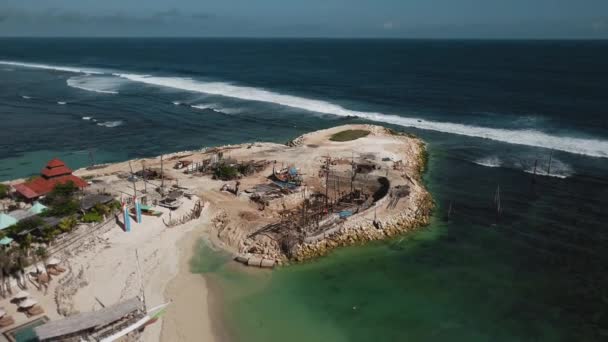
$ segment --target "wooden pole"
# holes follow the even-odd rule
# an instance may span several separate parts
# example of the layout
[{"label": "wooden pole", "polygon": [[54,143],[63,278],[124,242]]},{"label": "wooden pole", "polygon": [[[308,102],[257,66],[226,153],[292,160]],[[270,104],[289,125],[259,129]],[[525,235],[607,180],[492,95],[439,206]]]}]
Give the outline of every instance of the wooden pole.
[{"label": "wooden pole", "polygon": [[161,192],[164,193],[164,178],[163,159],[163,155],[161,155]]},{"label": "wooden pole", "polygon": [[142,160],[142,177],[144,181],[144,192],[147,193],[147,183],[145,175],[145,160]]},{"label": "wooden pole", "polygon": [[134,197],[136,197],[137,196],[136,185],[135,175],[133,171],[132,164],[131,166],[131,161],[129,161],[129,165],[131,173],[131,177],[133,185]]}]

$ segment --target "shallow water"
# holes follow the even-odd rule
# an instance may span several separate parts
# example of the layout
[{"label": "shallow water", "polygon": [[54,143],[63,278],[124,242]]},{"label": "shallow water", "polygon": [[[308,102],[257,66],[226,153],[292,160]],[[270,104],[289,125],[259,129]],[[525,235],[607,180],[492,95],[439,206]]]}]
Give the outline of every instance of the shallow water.
[{"label": "shallow water", "polygon": [[[571,308],[587,300],[572,294],[580,285],[560,267],[547,261],[533,243],[513,233],[519,227],[535,227],[532,223],[520,223],[508,197],[525,195],[526,191],[515,194],[504,182],[506,218],[497,224],[490,206],[480,208],[472,222],[466,209],[461,213],[457,203],[453,219],[450,223],[443,219],[444,207],[439,207],[430,226],[417,232],[388,241],[340,249],[327,256],[311,262],[257,273],[234,264],[220,261],[203,244],[198,258],[193,262],[193,270],[211,276],[222,289],[226,321],[236,341],[303,341],[320,340],[343,341],[536,341],[599,341],[601,321],[589,327],[580,324],[591,319],[588,313],[573,312]],[[438,203],[465,189],[459,180],[475,175],[470,173],[477,166],[435,157],[432,149],[426,180]],[[504,178],[529,182],[530,177],[506,170],[494,173],[492,178]],[[527,212],[520,215],[533,217],[542,214],[542,205],[528,204]],[[492,198],[493,182],[488,182],[488,199]],[[459,168],[465,168],[469,176],[458,173]],[[444,177],[448,169],[452,177]],[[547,187],[543,182],[538,188]],[[484,189],[479,183],[477,189]]]}]

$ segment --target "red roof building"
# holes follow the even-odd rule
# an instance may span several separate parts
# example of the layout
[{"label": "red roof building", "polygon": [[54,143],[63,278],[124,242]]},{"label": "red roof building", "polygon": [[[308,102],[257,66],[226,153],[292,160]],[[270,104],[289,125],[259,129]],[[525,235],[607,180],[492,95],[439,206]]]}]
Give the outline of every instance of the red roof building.
[{"label": "red roof building", "polygon": [[72,170],[66,166],[64,162],[58,159],[52,159],[41,171],[41,176],[27,182],[15,185],[14,186],[15,190],[21,195],[27,199],[32,200],[47,194],[52,191],[57,184],[64,184],[72,181],[79,189],[88,186],[88,183],[80,178],[72,174]]}]

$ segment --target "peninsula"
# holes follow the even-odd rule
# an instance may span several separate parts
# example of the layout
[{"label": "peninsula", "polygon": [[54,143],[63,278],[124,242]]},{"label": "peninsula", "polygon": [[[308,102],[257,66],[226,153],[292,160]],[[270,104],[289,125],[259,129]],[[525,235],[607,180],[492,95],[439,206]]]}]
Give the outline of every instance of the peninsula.
[{"label": "peninsula", "polygon": [[[27,235],[48,252],[39,258],[31,257],[34,263],[50,259],[68,269],[67,275],[54,272],[50,284],[37,284],[40,269],[28,270],[38,292],[34,295],[51,320],[36,331],[52,336],[58,331],[52,323],[58,320],[62,329],[70,325],[70,317],[83,312],[102,312],[109,305],[128,305],[135,309],[143,299],[143,310],[131,312],[133,322],[122,322],[116,326],[127,326],[146,317],[146,308],[172,301],[163,320],[162,335],[158,324],[149,326],[144,332],[146,340],[172,340],[185,337],[213,339],[204,279],[194,279],[187,266],[198,240],[202,238],[214,246],[232,254],[237,262],[253,267],[270,268],[311,259],[326,254],[334,248],[387,238],[428,224],[433,204],[432,198],[421,182],[426,160],[425,145],[420,139],[379,126],[367,125],[346,125],[305,134],[285,144],[255,143],[209,148],[111,164],[90,166],[62,176],[85,180],[88,184],[78,184],[81,221],[72,231],[56,229],[49,233],[48,223],[42,228],[30,228]],[[45,202],[30,181],[18,180],[6,183],[14,190],[10,200],[21,212]],[[107,327],[107,331],[70,331],[71,335],[103,336],[121,333]],[[17,232],[18,222],[2,234],[17,245],[24,234]],[[14,311],[15,326],[31,322],[32,318]],[[111,208],[101,214],[101,204]],[[94,215],[104,216],[95,222]],[[192,316],[202,317],[194,323]],[[65,217],[54,224],[65,223]]]}]

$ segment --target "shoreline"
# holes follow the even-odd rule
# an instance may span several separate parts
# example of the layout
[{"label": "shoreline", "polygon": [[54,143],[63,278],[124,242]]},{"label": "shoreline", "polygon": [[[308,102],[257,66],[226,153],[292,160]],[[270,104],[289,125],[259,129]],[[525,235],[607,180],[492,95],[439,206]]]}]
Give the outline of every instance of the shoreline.
[{"label": "shoreline", "polygon": [[207,225],[202,225],[195,228],[182,237],[174,247],[179,251],[179,264],[177,273],[168,283],[163,294],[165,299],[172,302],[162,320],[161,330],[159,336],[159,341],[189,341],[200,340],[212,342],[232,342],[229,332],[223,322],[222,298],[221,289],[206,275],[192,271],[192,262],[201,243],[211,243],[208,236],[209,231]]},{"label": "shoreline", "polygon": [[[376,125],[342,125],[303,134],[284,144],[262,142],[223,146],[194,151],[182,151],[151,158],[137,159],[76,170],[73,174],[93,180],[88,190],[119,194],[142,180],[128,181],[132,164],[154,170],[163,170],[162,161],[172,164],[179,160],[209,161],[221,155],[232,163],[238,162],[259,165],[253,172],[241,175],[237,180],[216,180],[206,169],[197,173],[184,173],[182,169],[165,165],[163,182],[186,189],[204,203],[203,214],[195,220],[169,228],[158,218],[145,216],[142,224],[135,224],[130,234],[117,229],[93,237],[83,247],[62,256],[76,269],[83,269],[84,278],[73,294],[66,296],[67,313],[96,311],[103,301],[103,306],[123,301],[135,295],[138,284],[143,282],[150,306],[172,301],[160,323],[147,327],[142,336],[145,341],[232,341],[231,334],[224,321],[221,286],[213,281],[213,275],[193,273],[192,263],[201,242],[229,253],[237,260],[244,255],[282,265],[318,257],[335,248],[386,238],[426,225],[432,209],[432,199],[420,179],[425,163],[425,145],[420,139]],[[307,176],[294,190],[268,190],[269,175],[274,176],[277,165],[293,165],[292,170]],[[325,193],[326,218],[314,225],[310,216],[300,230],[291,225],[298,220],[304,202],[323,205],[318,196]],[[358,131],[368,132],[363,136],[345,140],[333,140],[334,134]],[[194,205],[194,201],[189,201],[172,214],[177,218],[186,214]],[[128,261],[139,252],[143,267],[143,278],[134,263]],[[270,232],[274,235],[256,233],[278,222],[281,229]],[[48,311],[60,310],[57,305],[44,304]],[[227,191],[234,182],[243,190]],[[297,241],[284,251],[285,244],[277,242]],[[52,302],[53,294],[44,296],[44,302]],[[347,210],[348,216],[338,217],[339,210]],[[254,195],[270,196],[259,202]],[[306,215],[316,215],[311,205]],[[292,240],[294,231],[302,235]],[[349,187],[352,195],[344,195]],[[150,177],[146,182],[159,180]],[[16,179],[4,184],[15,184]],[[172,215],[163,209],[164,214]]]}]

